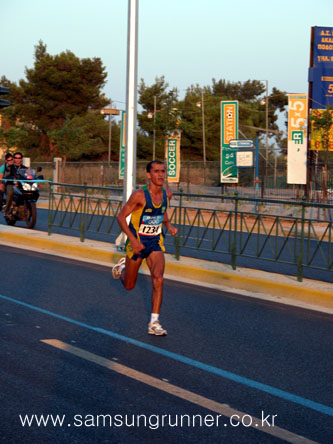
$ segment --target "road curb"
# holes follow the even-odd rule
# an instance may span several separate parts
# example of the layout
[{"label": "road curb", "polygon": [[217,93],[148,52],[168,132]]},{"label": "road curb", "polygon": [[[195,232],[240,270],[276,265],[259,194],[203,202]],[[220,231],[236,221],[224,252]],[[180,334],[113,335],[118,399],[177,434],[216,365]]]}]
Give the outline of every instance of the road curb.
[{"label": "road curb", "polygon": [[[233,270],[228,265],[191,258],[183,257],[178,262],[173,256],[166,254],[166,264],[165,277],[177,281],[184,281],[213,288],[233,291],[242,290],[249,292],[263,299],[267,296],[275,296],[283,302],[294,301],[333,310],[333,284],[306,279],[302,282],[298,282],[295,277],[279,275],[256,270],[241,268]],[[56,255],[72,259],[99,264],[110,267],[117,262],[124,254],[111,243],[87,240],[83,243],[78,238],[56,234],[50,236],[46,233],[22,228],[1,226],[0,233],[0,244],[27,249],[47,254]],[[149,272],[145,262],[142,267],[142,272],[146,274]]]},{"label": "road curb", "polygon": [[[296,278],[278,275],[272,277],[270,273],[247,269],[244,275],[244,269],[225,271],[213,270],[202,268],[197,262],[197,266],[190,266],[183,264],[179,265],[178,267],[171,263],[167,263],[166,268],[166,274],[171,273],[175,277],[177,276],[191,280],[214,285],[215,287],[220,286],[226,287],[234,290],[236,289],[245,290],[253,293],[270,295],[279,297],[285,299],[290,299],[309,304],[317,305],[328,308],[333,308],[333,285],[331,292],[328,288],[328,285],[315,281],[305,280],[299,283]],[[314,288],[317,285],[324,288]],[[255,276],[260,273],[262,276]]]},{"label": "road curb", "polygon": [[[42,237],[36,236],[36,231],[29,233],[7,233],[0,232],[0,244],[14,247],[27,248],[47,254],[57,254],[79,259],[90,259],[95,262],[98,261],[113,264],[119,260],[120,256],[117,252],[113,253],[111,249],[107,250],[101,246],[93,245],[88,241],[81,243],[77,243],[69,240],[74,238],[68,237],[68,242],[63,239],[59,239],[59,235],[54,235],[47,237]],[[61,238],[65,238],[68,236],[61,236]]]}]

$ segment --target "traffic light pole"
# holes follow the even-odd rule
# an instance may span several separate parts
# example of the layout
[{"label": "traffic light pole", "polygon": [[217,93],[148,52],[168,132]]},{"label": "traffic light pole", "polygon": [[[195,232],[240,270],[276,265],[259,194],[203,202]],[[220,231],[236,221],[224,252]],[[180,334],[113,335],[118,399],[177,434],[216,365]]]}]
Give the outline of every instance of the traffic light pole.
[{"label": "traffic light pole", "polygon": [[[7,107],[11,105],[11,102],[7,100],[4,100],[0,99],[0,109],[3,108]],[[0,96],[9,94],[10,90],[8,87],[6,87],[0,86]]]}]

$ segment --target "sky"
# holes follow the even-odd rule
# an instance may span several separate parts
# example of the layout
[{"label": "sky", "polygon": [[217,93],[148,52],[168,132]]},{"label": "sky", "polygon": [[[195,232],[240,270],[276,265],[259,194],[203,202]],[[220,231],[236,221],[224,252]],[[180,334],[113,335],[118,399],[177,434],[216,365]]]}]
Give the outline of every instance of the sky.
[{"label": "sky", "polygon": [[[207,86],[212,85],[212,79],[225,79],[232,82],[251,80],[268,81],[269,95],[273,87],[289,93],[308,93],[307,79],[310,53],[310,35],[312,26],[333,26],[333,0],[155,0],[139,0],[138,37],[138,83],[142,77],[147,85],[153,84],[156,77],[163,76],[171,88],[176,87],[179,91],[179,98],[183,98],[187,87],[191,85]],[[104,92],[120,110],[125,108],[126,94],[126,73],[128,0],[0,0],[0,40],[1,44],[0,77],[4,75],[11,81],[16,82],[25,77],[25,67],[32,68],[34,63],[34,47],[41,39],[47,46],[47,51],[54,55],[70,49],[78,58],[100,57],[108,75]]]}]

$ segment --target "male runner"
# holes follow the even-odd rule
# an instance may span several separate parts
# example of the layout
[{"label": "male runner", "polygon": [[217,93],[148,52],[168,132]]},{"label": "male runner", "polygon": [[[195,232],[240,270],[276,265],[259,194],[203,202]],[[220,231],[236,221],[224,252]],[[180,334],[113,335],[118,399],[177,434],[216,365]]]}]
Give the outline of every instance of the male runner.
[{"label": "male runner", "polygon": [[[149,181],[148,185],[133,193],[118,215],[118,223],[127,237],[126,247],[127,257],[122,259],[112,268],[112,274],[115,279],[121,278],[122,283],[127,290],[132,290],[135,286],[139,269],[143,260],[146,259],[151,275],[153,287],[152,298],[152,310],[151,319],[148,325],[148,333],[156,336],[167,335],[167,331],[159,324],[159,315],[163,297],[163,278],[165,265],[164,250],[164,237],[162,230],[163,223],[173,237],[177,234],[177,229],[170,222],[167,213],[171,192],[167,192],[163,187],[165,176],[165,164],[160,161],[152,161],[146,165],[146,174]],[[126,219],[131,214],[131,219],[128,225]]]}]

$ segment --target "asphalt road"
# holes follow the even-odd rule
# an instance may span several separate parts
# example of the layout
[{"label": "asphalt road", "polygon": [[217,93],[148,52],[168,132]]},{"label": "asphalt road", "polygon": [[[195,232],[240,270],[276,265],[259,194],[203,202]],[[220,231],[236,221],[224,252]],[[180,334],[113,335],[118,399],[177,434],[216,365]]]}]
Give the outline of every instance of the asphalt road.
[{"label": "asphalt road", "polygon": [[[246,237],[243,233],[242,242],[238,241],[244,248],[244,252],[247,256],[237,256],[237,266],[257,269],[269,272],[297,276],[297,266],[289,263],[283,263],[283,261],[290,262],[296,251],[299,247],[295,245],[294,239],[291,237],[285,245],[282,253],[279,258],[279,262],[275,262],[274,258],[276,246],[276,241],[281,246],[285,242],[281,237],[278,241],[273,238],[263,246],[267,236],[257,236],[254,232],[248,243]],[[211,244],[209,241],[210,232],[205,234],[205,241],[201,243],[200,249],[196,248],[197,238],[196,240],[197,229],[188,239],[185,247],[181,247],[181,255],[196,258],[218,262],[226,264],[231,264],[231,255],[220,252],[225,251],[230,242],[227,229],[221,237],[217,246],[217,251],[212,251]],[[101,233],[91,232],[86,232],[86,238],[105,242],[114,242],[119,234],[119,228],[117,223],[112,223],[112,218],[105,218],[100,229]],[[309,260],[315,253],[315,257],[312,262],[312,266],[323,268],[327,267],[329,252],[329,246],[327,242],[321,243],[319,251],[316,251],[319,242],[312,241],[310,249],[306,248],[306,260]],[[304,267],[303,274],[304,278],[319,280],[326,282],[333,282],[333,275],[332,270],[317,269],[308,267]],[[61,224],[67,226],[72,222],[73,228],[52,227],[52,232],[72,236],[80,237],[79,224],[79,216],[71,222],[69,214],[66,214],[66,221]],[[37,222],[35,230],[48,231],[48,210],[38,209],[38,215]],[[165,244],[166,243],[167,252],[171,254],[175,254],[174,239],[167,233]],[[97,230],[98,220],[96,216],[94,220],[88,219],[87,223],[91,223],[90,230]],[[256,252],[259,243],[263,249],[262,256],[267,259],[259,259]],[[58,213],[55,223],[60,226],[61,213]],[[25,223],[19,222],[16,227],[25,227]],[[4,218],[0,216],[0,223],[5,223]],[[111,234],[103,234],[108,231]]]},{"label": "asphalt road", "polygon": [[[169,281],[165,281],[165,296],[161,320],[169,333],[167,337],[152,337],[147,334],[151,286],[149,277],[140,275],[135,290],[126,292],[106,268],[0,246],[0,264],[2,272],[0,299],[1,356],[0,381],[0,443],[85,443],[126,443],[131,444],[188,443],[247,444],[292,442],[328,444],[332,442],[333,427],[332,386],[333,321],[331,316],[320,313]],[[110,415],[114,425],[97,425],[99,415]],[[38,426],[33,415],[44,415],[47,425]],[[50,414],[57,415],[62,424],[52,425]],[[197,419],[195,426],[187,423],[195,414]],[[217,421],[217,411],[225,412]],[[200,427],[199,418],[207,420]],[[181,425],[179,415],[185,415]],[[265,432],[260,426],[264,419]]]}]

